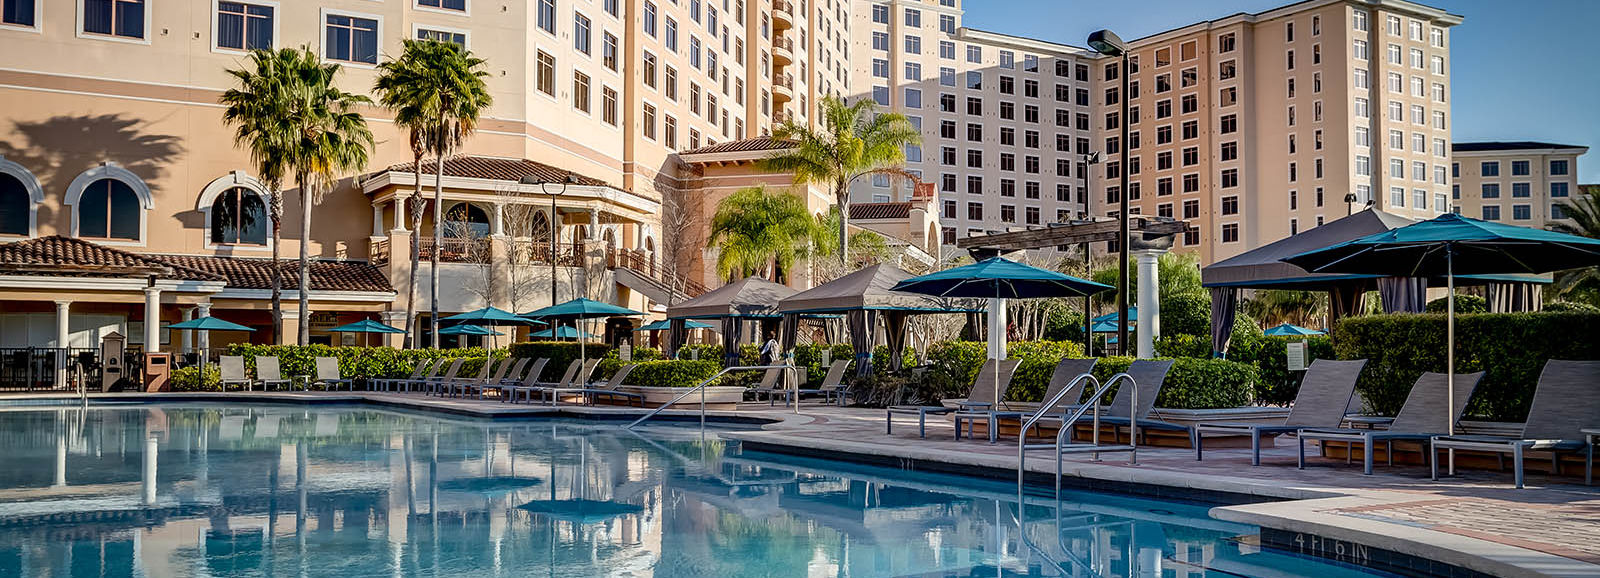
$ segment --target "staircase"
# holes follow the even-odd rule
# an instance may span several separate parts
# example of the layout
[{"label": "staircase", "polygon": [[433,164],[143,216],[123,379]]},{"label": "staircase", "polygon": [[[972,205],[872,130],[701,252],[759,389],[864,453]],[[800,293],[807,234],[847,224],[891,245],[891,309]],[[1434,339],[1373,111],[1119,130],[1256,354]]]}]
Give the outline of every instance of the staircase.
[{"label": "staircase", "polygon": [[652,301],[659,303],[671,303],[699,296],[709,290],[703,285],[690,279],[680,278],[672,278],[667,267],[656,261],[648,254],[642,251],[616,249],[607,253],[607,265],[613,272],[618,283],[642,294]]}]

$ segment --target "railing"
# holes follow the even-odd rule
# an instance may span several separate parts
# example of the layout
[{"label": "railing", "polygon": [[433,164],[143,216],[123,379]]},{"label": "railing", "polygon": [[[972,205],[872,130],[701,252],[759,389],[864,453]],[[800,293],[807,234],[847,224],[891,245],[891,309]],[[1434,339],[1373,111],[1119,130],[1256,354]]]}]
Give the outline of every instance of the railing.
[{"label": "railing", "polygon": [[[1134,379],[1128,373],[1118,373],[1102,385],[1090,374],[1082,374],[1041,406],[1039,410],[1023,422],[1018,441],[1017,492],[1020,503],[1023,497],[1026,471],[1025,466],[1026,450],[1052,448],[1056,461],[1055,486],[1056,496],[1059,500],[1064,465],[1062,456],[1066,453],[1091,453],[1096,461],[1100,453],[1125,451],[1130,453],[1130,464],[1137,464],[1137,429],[1138,387]],[[1121,381],[1126,381],[1130,386],[1125,394],[1129,396],[1130,403],[1129,408],[1130,445],[1126,446],[1102,446],[1099,441],[1100,431],[1100,411],[1101,401],[1108,392]],[[1027,432],[1050,412],[1066,395],[1077,390],[1076,385],[1086,381],[1096,385],[1093,395],[1070,415],[1064,415],[1053,444],[1027,444]],[[1088,412],[1092,417],[1091,441],[1087,444],[1075,444],[1070,442],[1075,425]]]},{"label": "railing", "polygon": [[[441,240],[437,247],[438,258],[439,262],[456,263],[485,263],[489,262],[490,248],[488,239],[447,238]],[[434,240],[431,236],[416,239],[422,261],[432,261],[436,248]]]},{"label": "railing", "polygon": [[794,43],[792,39],[785,37],[781,37],[774,39],[774,49],[780,49],[793,54],[794,48]]},{"label": "railing", "polygon": [[379,266],[387,265],[390,261],[391,257],[390,240],[386,238],[370,240],[369,247],[369,264]]},{"label": "railing", "polygon": [[784,75],[774,79],[774,85],[792,90],[793,90],[794,84],[794,77],[791,75]]},{"label": "railing", "polygon": [[78,383],[90,380],[99,383],[98,349],[92,348],[52,348],[30,347],[0,349],[0,391],[73,391]]},{"label": "railing", "polygon": [[[641,423],[653,417],[690,395],[698,391],[700,395],[700,422],[702,429],[705,425],[706,411],[705,388],[716,381],[722,376],[730,372],[735,371],[781,369],[785,372],[798,369],[792,364],[781,364],[779,365],[751,366],[739,366],[727,367],[650,412],[625,426],[624,429],[631,429]],[[799,412],[799,399],[797,392],[790,401],[794,404],[795,412]]]},{"label": "railing", "polygon": [[607,267],[613,269],[622,268],[631,270],[663,285],[672,291],[680,291],[688,297],[696,297],[710,290],[702,284],[682,276],[672,274],[670,268],[652,258],[649,253],[637,250],[613,249],[607,254]]}]

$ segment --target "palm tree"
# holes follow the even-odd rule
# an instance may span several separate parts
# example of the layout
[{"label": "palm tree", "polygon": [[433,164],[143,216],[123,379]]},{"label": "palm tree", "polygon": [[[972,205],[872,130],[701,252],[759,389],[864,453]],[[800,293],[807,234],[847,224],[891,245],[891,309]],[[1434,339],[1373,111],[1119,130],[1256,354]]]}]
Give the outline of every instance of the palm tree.
[{"label": "palm tree", "polygon": [[838,224],[839,254],[841,263],[848,263],[848,209],[850,184],[855,178],[872,173],[889,173],[911,178],[910,174],[897,168],[905,159],[904,146],[920,144],[920,134],[902,114],[891,112],[879,113],[876,105],[871,99],[861,99],[851,105],[830,95],[821,101],[818,112],[823,121],[820,132],[788,119],[774,131],[774,138],[795,141],[795,146],[763,161],[765,170],[793,173],[795,184],[817,184],[831,187],[841,217]]},{"label": "palm tree", "polygon": [[[430,306],[433,346],[438,344],[439,247],[442,243],[442,175],[444,159],[474,132],[478,118],[494,102],[483,79],[489,75],[484,69],[486,63],[459,44],[430,40],[406,40],[400,57],[379,64],[380,74],[375,87],[382,104],[395,112],[396,122],[411,133],[415,163],[420,164],[423,151],[435,154],[435,187],[433,203],[433,241],[435,249],[430,252]],[[420,244],[413,242],[411,283],[407,290],[414,295],[416,270],[420,260]],[[413,204],[413,230],[421,232],[422,206]],[[408,331],[415,310],[408,298]],[[420,199],[420,178],[414,198]],[[414,175],[421,172],[414,167]]]},{"label": "palm tree", "polygon": [[711,220],[708,246],[718,248],[717,267],[720,275],[731,280],[748,275],[761,275],[776,281],[783,280],[795,261],[804,257],[816,224],[799,197],[785,193],[770,193],[763,187],[750,187],[738,191],[719,202]]},{"label": "palm tree", "polygon": [[[1555,222],[1549,226],[1552,231],[1600,239],[1600,199],[1595,192],[1589,191],[1560,204],[1571,223]],[[1600,286],[1600,268],[1594,267],[1564,272],[1557,275],[1554,284],[1557,296],[1568,297],[1584,288]]]},{"label": "palm tree", "polygon": [[287,144],[287,158],[301,196],[301,234],[299,252],[299,310],[301,314],[297,343],[304,346],[309,340],[309,319],[305,316],[309,309],[310,273],[309,251],[312,206],[321,194],[332,189],[341,176],[365,168],[374,139],[363,117],[354,109],[372,101],[364,96],[345,92],[334,85],[342,66],[324,62],[308,48],[280,50],[280,58],[286,63],[293,78],[290,105],[282,111],[283,117],[280,121],[287,124],[291,138]]},{"label": "palm tree", "polygon": [[223,122],[235,127],[234,141],[236,145],[248,148],[258,177],[268,190],[268,212],[271,225],[272,245],[271,300],[274,343],[282,343],[282,330],[280,245],[283,211],[282,186],[289,163],[292,128],[286,121],[286,113],[293,105],[294,84],[298,81],[294,72],[299,55],[293,50],[280,51],[254,50],[249,55],[250,67],[226,71],[240,83],[222,94],[219,101],[225,106]]}]

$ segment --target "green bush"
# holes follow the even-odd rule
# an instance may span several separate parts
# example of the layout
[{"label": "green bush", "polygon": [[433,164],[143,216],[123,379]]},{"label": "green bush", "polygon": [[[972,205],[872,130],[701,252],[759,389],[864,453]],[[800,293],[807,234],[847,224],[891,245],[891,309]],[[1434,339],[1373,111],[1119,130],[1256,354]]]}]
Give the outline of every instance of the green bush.
[{"label": "green bush", "polygon": [[[1488,301],[1483,297],[1475,295],[1456,293],[1455,298],[1455,308],[1457,314],[1480,313],[1489,313]],[[1426,313],[1447,313],[1447,298],[1440,298],[1428,302],[1425,307]]]},{"label": "green bush", "polygon": [[[879,345],[874,348],[871,361],[873,373],[882,373],[891,371],[893,361],[887,345]],[[901,356],[901,368],[909,368],[917,365],[917,360],[915,350],[908,346],[903,349]]]},{"label": "green bush", "polygon": [[1162,297],[1160,301],[1160,327],[1163,335],[1210,335],[1210,297],[1204,292],[1187,292]]},{"label": "green bush", "polygon": [[1600,313],[1600,308],[1587,303],[1568,301],[1553,301],[1543,305],[1543,312],[1577,312]]},{"label": "green bush", "polygon": [[589,343],[581,345],[577,342],[555,341],[516,342],[509,347],[509,356],[514,357],[523,357],[533,359],[547,358],[550,360],[545,367],[539,380],[551,382],[559,380],[573,360],[578,359],[581,351],[590,359],[606,357],[612,350],[611,346],[605,344]]},{"label": "green bush", "polygon": [[1181,357],[1212,358],[1211,339],[1209,335],[1181,334],[1173,335],[1163,335],[1155,344],[1155,352],[1158,357]]},{"label": "green bush", "polygon": [[662,387],[692,387],[716,374],[722,367],[719,362],[710,360],[655,360],[639,362],[629,374],[625,383],[631,385]]},{"label": "green bush", "polygon": [[480,361],[463,364],[462,374],[481,368],[481,359],[491,354],[498,358],[506,355],[503,350],[488,351],[482,348],[438,349],[397,349],[385,347],[350,347],[319,345],[296,346],[292,345],[236,344],[228,345],[227,354],[244,356],[248,375],[254,375],[254,357],[259,356],[275,356],[279,358],[280,370],[285,377],[297,375],[315,375],[314,357],[334,357],[338,359],[341,373],[344,377],[354,379],[392,378],[409,376],[417,362],[426,359],[443,358],[476,358]]},{"label": "green bush", "polygon": [[1331,359],[1335,357],[1332,341],[1326,336],[1288,337],[1250,336],[1231,343],[1228,360],[1251,365],[1257,369],[1259,377],[1254,394],[1255,402],[1259,404],[1284,406],[1290,404],[1296,396],[1304,372],[1289,372],[1287,365],[1287,343],[1306,341],[1306,362],[1308,366],[1314,359]]},{"label": "green bush", "polygon": [[203,379],[200,367],[186,367],[172,370],[169,376],[169,385],[172,391],[181,392],[212,391],[221,391],[220,374],[220,368],[214,364],[209,364],[204,367]]},{"label": "green bush", "polygon": [[[1156,400],[1155,407],[1170,409],[1210,409],[1240,407],[1250,405],[1259,376],[1255,367],[1247,364],[1219,359],[1177,358],[1163,383],[1162,389]],[[1115,375],[1126,371],[1134,359],[1129,357],[1109,357],[1099,360],[1092,373],[1101,383],[1105,383]],[[1107,393],[1107,399],[1113,399],[1120,386]],[[1086,389],[1084,399],[1093,394]]]},{"label": "green bush", "polygon": [[677,358],[687,360],[693,359],[718,361],[720,363],[723,357],[723,347],[719,344],[692,344],[681,347],[677,354]]},{"label": "green bush", "polygon": [[[594,374],[594,379],[609,379],[623,364],[619,356],[619,350],[613,349],[606,353],[598,365]],[[662,352],[654,348],[641,347],[632,349],[631,358],[631,363],[639,363],[664,359]]]},{"label": "green bush", "polygon": [[[796,366],[805,369],[806,386],[818,386],[828,370],[827,366],[823,364],[823,350],[831,350],[830,356],[832,361],[847,360],[853,360],[853,347],[848,344],[805,344],[796,346],[794,353],[794,362]],[[854,374],[847,369],[846,376]]]},{"label": "green bush", "polygon": [[[1008,349],[1009,358],[1022,360],[1013,378],[1008,394],[1009,398],[1022,401],[1040,401],[1055,367],[1062,358],[1084,356],[1081,348],[1077,343],[1050,341],[1010,343]],[[928,373],[941,389],[926,389],[925,394],[938,395],[942,398],[965,397],[987,358],[987,346],[984,342],[966,341],[934,343],[928,350],[929,369]],[[921,401],[931,401],[920,397]]]},{"label": "green bush", "polygon": [[[1600,313],[1541,312],[1457,315],[1456,372],[1487,371],[1468,407],[1467,415],[1499,421],[1523,422],[1545,361],[1552,359],[1575,360],[1600,360],[1600,339],[1593,338],[1594,327],[1600,326]],[[1339,359],[1369,359],[1358,386],[1373,411],[1391,415],[1399,410],[1416,379],[1425,371],[1444,371],[1446,359],[1446,316],[1427,313],[1352,317],[1341,320],[1334,329],[1335,350]]]}]

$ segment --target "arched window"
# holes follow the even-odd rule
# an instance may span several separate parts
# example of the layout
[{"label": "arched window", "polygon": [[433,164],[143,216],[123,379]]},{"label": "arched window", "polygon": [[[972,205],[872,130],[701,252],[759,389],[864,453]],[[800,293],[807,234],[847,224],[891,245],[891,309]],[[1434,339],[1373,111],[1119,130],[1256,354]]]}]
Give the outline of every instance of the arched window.
[{"label": "arched window", "polygon": [[244,187],[231,187],[218,196],[211,206],[211,242],[218,244],[238,244],[267,245],[269,220],[264,202],[258,194]]},{"label": "arched window", "polygon": [[539,243],[548,243],[550,240],[550,224],[546,213],[542,211],[536,211],[532,219],[531,232],[533,241]]},{"label": "arched window", "polygon": [[30,234],[30,218],[32,211],[32,198],[26,185],[14,175],[0,172],[0,235],[17,235],[26,236]]},{"label": "arched window", "polygon": [[132,188],[121,180],[110,178],[102,178],[91,182],[85,187],[77,201],[80,237],[93,239],[140,240],[140,199]]},{"label": "arched window", "polygon": [[451,207],[446,213],[446,217],[444,234],[448,237],[465,238],[480,238],[487,237],[490,233],[490,221],[487,213],[482,208],[466,203],[460,203]]}]

